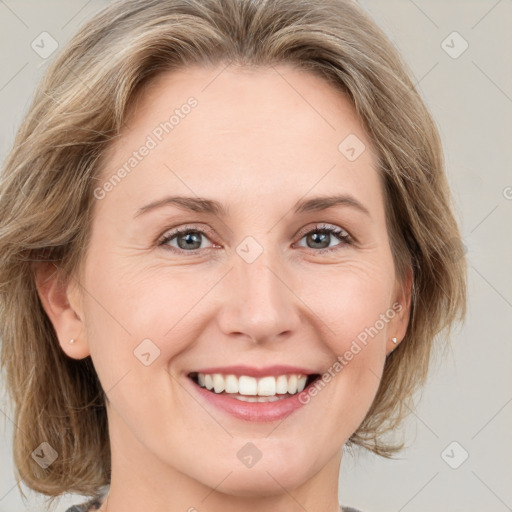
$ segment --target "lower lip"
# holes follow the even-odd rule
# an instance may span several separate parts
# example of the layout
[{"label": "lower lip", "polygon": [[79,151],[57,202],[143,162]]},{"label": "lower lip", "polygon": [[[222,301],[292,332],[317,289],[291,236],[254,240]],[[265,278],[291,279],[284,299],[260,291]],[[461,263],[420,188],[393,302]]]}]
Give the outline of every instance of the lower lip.
[{"label": "lower lip", "polygon": [[[307,392],[305,390],[290,397],[281,399],[273,402],[246,402],[225,395],[212,392],[198,385],[192,380],[188,378],[197,393],[214,406],[219,409],[237,418],[248,421],[255,422],[269,422],[281,420],[302,407],[310,401],[306,399]],[[299,400],[303,393],[306,400],[304,404]]]}]

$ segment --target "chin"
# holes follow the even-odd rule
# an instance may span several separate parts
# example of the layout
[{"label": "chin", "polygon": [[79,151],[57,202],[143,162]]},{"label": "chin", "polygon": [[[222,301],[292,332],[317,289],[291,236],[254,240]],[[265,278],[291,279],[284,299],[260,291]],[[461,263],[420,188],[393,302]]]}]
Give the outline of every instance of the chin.
[{"label": "chin", "polygon": [[[253,497],[257,498],[268,497],[282,494],[284,488],[292,490],[300,486],[313,476],[314,472],[310,466],[299,465],[296,461],[283,458],[279,464],[274,464],[272,460],[266,462],[260,461],[250,468],[240,467],[236,468],[225,466],[221,469],[210,471],[203,483],[209,487],[215,488],[219,486],[216,490],[225,494],[240,497]],[[222,479],[219,475],[227,476],[221,485],[218,484]]]},{"label": "chin", "polygon": [[[298,474],[292,475],[285,475],[286,471],[283,472],[274,470],[268,473],[264,470],[253,472],[255,468],[251,470],[234,472],[230,474],[222,484],[218,490],[225,494],[240,497],[249,497],[260,498],[281,495],[283,491],[283,487],[289,490],[297,488],[307,480],[307,476]],[[219,485],[216,481],[214,486]]]}]

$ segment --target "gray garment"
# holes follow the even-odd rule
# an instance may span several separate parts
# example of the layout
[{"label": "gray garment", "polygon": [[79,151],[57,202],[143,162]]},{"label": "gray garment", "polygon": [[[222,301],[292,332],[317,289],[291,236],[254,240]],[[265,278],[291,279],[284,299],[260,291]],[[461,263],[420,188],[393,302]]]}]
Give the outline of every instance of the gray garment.
[{"label": "gray garment", "polygon": [[67,509],[66,512],[91,512],[99,509],[101,506],[106,495],[102,495],[93,498],[86,502],[81,504],[75,505]]}]

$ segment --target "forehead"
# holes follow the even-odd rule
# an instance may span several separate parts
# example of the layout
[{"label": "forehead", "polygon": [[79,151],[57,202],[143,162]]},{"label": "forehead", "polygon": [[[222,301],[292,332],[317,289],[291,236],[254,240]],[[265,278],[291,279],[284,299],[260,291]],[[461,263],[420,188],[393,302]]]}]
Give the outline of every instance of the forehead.
[{"label": "forehead", "polygon": [[[347,94],[314,73],[288,65],[283,65],[268,67],[206,67],[194,66],[160,74],[144,87],[130,107],[126,121],[129,128],[123,134],[124,142],[143,133],[150,133],[159,125],[174,117],[171,137],[166,137],[167,143],[183,142],[193,129],[196,138],[207,132],[211,135],[220,136],[225,135],[249,138],[264,133],[275,135],[280,130],[280,140],[306,135],[314,142],[326,141],[319,149],[326,149],[328,144],[337,151],[337,143],[347,130],[353,130],[362,139],[367,139],[363,127]],[[192,110],[185,105],[193,98],[197,104]]]},{"label": "forehead", "polygon": [[[126,120],[126,129],[104,155],[103,183],[123,165],[128,173],[108,196],[108,201],[121,201],[127,197],[156,199],[155,195],[164,190],[208,197],[214,189],[221,195],[237,192],[240,197],[262,199],[269,197],[276,199],[276,193],[292,195],[294,201],[314,188],[316,193],[329,192],[338,187],[360,195],[362,199],[375,200],[379,192],[379,182],[371,143],[348,96],[317,75],[288,65],[264,68],[250,67],[190,67],[160,74],[145,87],[132,104]],[[151,148],[130,167],[125,165],[143,145]]]}]

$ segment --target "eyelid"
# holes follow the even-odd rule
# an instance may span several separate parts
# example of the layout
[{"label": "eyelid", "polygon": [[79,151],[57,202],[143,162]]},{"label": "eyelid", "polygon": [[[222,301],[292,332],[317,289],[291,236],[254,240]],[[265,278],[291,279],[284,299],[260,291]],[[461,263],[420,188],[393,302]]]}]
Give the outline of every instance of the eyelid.
[{"label": "eyelid", "polygon": [[295,236],[301,238],[312,231],[333,230],[340,230],[345,233],[350,240],[353,240],[353,238],[349,231],[342,227],[327,223],[319,222],[321,223],[315,223],[312,225],[307,226],[301,229]]},{"label": "eyelid", "polygon": [[209,235],[213,235],[213,231],[206,225],[200,224],[180,224],[174,227],[169,228],[161,235],[157,238],[157,243],[160,243],[168,238],[176,235],[182,232],[187,231],[194,231],[203,232]]}]

